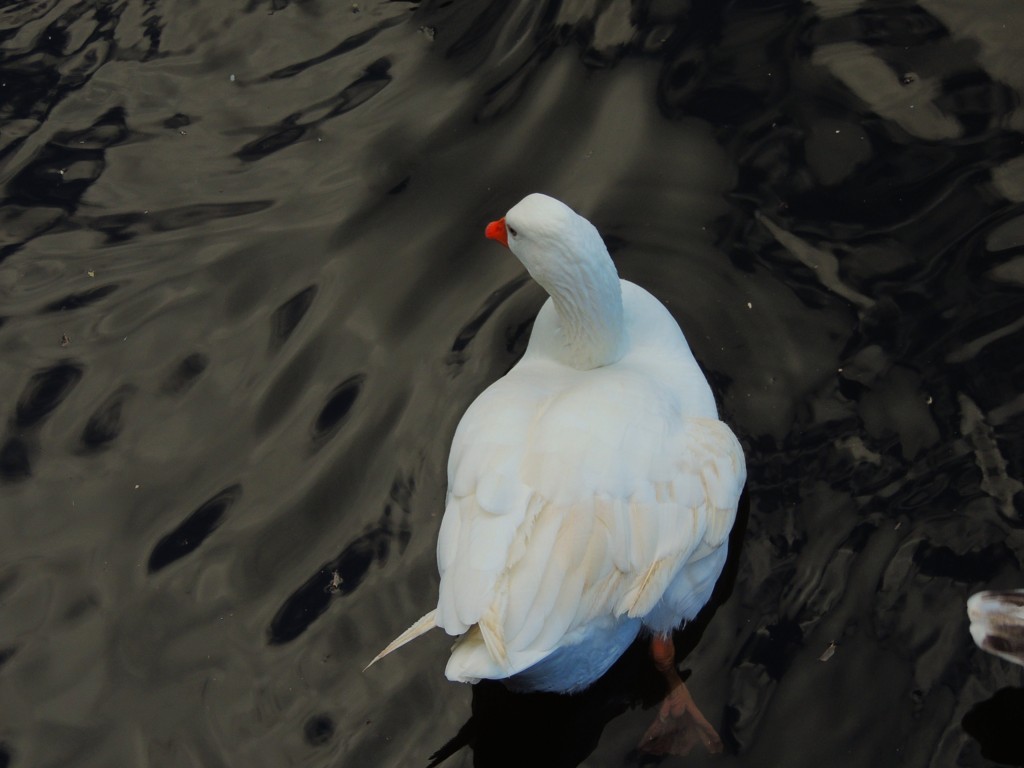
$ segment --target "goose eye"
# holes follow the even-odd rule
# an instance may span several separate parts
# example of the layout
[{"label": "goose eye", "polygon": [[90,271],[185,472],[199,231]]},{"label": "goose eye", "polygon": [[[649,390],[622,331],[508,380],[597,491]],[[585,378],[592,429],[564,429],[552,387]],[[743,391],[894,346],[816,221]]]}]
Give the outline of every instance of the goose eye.
[{"label": "goose eye", "polygon": [[513,237],[517,237],[518,233],[516,229],[510,226],[506,227],[508,233]]}]

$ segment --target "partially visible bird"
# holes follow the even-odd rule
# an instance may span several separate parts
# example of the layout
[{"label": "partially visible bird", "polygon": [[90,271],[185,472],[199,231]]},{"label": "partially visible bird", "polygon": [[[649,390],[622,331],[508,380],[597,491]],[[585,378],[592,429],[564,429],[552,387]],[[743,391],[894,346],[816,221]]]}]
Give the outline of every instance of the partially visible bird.
[{"label": "partially visible bird", "polygon": [[981,649],[1017,664],[1024,665],[1024,590],[1011,590],[1007,591],[987,591],[974,594],[967,601],[967,612],[971,623],[970,631],[976,645]]},{"label": "partially visible bird", "polygon": [[675,320],[658,300],[637,285],[620,279],[596,227],[564,204],[543,194],[531,194],[486,228],[486,236],[508,247],[550,296],[538,314],[524,358],[473,402],[456,429],[449,460],[447,500],[437,548],[440,582],[438,605],[383,650],[373,662],[434,627],[458,636],[445,672],[451,681],[505,680],[512,688],[573,693],[599,678],[642,631],[651,635],[652,656],[670,691],[644,741],[656,751],[687,749],[698,739],[714,752],[722,747],[717,733],[698,710],[677,672],[672,632],[704,607],[725,564],[728,540],[746,475],[743,451],[732,431],[720,420],[712,392]]}]

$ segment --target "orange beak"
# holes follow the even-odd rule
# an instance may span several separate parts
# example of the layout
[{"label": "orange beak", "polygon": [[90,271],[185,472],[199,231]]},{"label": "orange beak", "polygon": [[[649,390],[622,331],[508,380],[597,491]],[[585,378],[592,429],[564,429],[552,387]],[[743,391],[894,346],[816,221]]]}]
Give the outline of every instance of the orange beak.
[{"label": "orange beak", "polygon": [[500,219],[489,223],[486,228],[485,233],[486,237],[496,241],[508,248],[508,236],[504,216]]}]

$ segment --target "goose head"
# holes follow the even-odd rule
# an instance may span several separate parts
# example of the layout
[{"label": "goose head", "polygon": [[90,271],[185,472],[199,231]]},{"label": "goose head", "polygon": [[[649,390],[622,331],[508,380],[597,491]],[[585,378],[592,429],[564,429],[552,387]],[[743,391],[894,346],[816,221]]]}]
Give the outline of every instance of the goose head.
[{"label": "goose head", "polygon": [[559,320],[559,328],[564,346],[564,363],[580,369],[590,369],[614,363],[624,354],[626,345],[621,288],[617,272],[601,236],[593,225],[562,202],[543,194],[535,193],[526,197],[510,209],[504,217],[490,223],[486,229],[486,236],[506,246],[552,298]]}]

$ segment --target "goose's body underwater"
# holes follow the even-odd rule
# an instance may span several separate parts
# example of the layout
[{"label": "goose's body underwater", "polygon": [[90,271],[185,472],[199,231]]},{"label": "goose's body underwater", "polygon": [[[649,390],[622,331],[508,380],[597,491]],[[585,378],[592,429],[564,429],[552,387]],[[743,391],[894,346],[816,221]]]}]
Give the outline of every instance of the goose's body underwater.
[{"label": "goose's body underwater", "polygon": [[374,661],[436,626],[458,637],[445,671],[451,681],[502,679],[517,689],[576,692],[599,678],[643,630],[651,635],[652,657],[668,682],[669,694],[647,740],[700,739],[711,749],[721,747],[717,735],[697,709],[676,671],[672,632],[704,607],[724,566],[729,535],[746,474],[741,444],[719,418],[713,395],[677,324],[662,304],[645,290],[619,278],[597,229],[567,206],[545,195],[532,193],[487,228],[486,236],[507,246],[550,296],[538,314],[524,358],[471,404],[456,430],[449,459],[447,500],[437,548],[440,583],[438,605],[388,646]]}]

